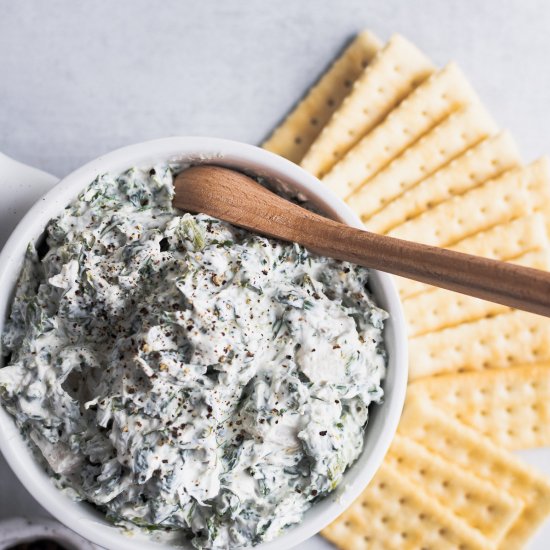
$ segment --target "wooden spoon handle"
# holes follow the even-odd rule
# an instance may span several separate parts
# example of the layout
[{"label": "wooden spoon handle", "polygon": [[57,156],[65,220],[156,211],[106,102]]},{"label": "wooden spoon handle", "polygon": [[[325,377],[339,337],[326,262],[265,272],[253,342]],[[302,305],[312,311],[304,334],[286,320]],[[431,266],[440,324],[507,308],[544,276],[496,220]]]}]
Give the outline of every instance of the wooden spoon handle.
[{"label": "wooden spoon handle", "polygon": [[[353,229],[339,231],[337,227],[324,230],[330,243],[324,239],[311,247],[321,254],[336,257],[415,280],[541,315],[550,316],[550,273],[539,270],[402,240]],[[346,251],[340,254],[334,245],[339,242]]]},{"label": "wooden spoon handle", "polygon": [[535,269],[380,235],[336,223],[327,224],[325,218],[312,216],[305,219],[301,227],[296,227],[295,241],[322,255],[348,261],[418,281],[538,314],[550,316],[550,273]]},{"label": "wooden spoon handle", "polygon": [[[322,255],[344,260],[508,306],[550,317],[550,273],[538,270],[367,232],[328,219],[304,209],[274,194],[243,174],[222,167],[198,166],[185,171],[186,189],[181,191],[183,209],[202,213],[207,203],[209,214],[249,230],[287,241],[297,242]],[[215,185],[203,185],[205,178],[215,178]],[[179,200],[176,180],[176,207]],[[194,177],[196,181],[195,186],[188,186]]]}]

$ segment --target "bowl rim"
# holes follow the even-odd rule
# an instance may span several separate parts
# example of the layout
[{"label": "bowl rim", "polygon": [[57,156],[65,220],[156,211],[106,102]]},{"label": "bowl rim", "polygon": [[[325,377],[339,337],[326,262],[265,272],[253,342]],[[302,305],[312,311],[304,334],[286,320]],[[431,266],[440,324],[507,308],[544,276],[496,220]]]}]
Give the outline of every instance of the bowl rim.
[{"label": "bowl rim", "polygon": [[[143,142],[118,149],[92,160],[63,178],[39,200],[35,203],[15,228],[0,253],[0,334],[8,313],[26,246],[41,234],[48,221],[64,208],[77,194],[99,174],[107,172],[119,173],[133,166],[150,166],[162,159],[169,162],[208,162],[237,167],[285,183],[299,190],[330,216],[351,226],[363,228],[360,220],[348,206],[316,178],[292,162],[255,146],[227,139],[188,136],[166,138]],[[377,287],[377,302],[389,311],[393,344],[391,350],[387,348],[392,379],[390,398],[375,409],[386,416],[381,421],[384,428],[372,442],[367,437],[361,457],[346,473],[343,481],[336,491],[311,507],[301,522],[270,542],[259,544],[255,548],[262,550],[290,548],[314,535],[339,515],[361,493],[379,468],[396,431],[405,399],[408,372],[406,327],[400,300],[391,275],[372,269],[371,280]],[[0,410],[0,450],[16,476],[35,499],[55,517],[80,535],[101,546],[121,550],[140,548],[149,550],[174,547],[152,541],[140,535],[127,536],[119,529],[107,523],[102,514],[81,503],[76,503],[53,485],[49,477],[34,458],[15,425],[13,418],[1,405]],[[367,444],[371,447],[369,455],[364,457]],[[351,476],[353,485],[347,481]],[[0,362],[2,346],[0,342]]]}]

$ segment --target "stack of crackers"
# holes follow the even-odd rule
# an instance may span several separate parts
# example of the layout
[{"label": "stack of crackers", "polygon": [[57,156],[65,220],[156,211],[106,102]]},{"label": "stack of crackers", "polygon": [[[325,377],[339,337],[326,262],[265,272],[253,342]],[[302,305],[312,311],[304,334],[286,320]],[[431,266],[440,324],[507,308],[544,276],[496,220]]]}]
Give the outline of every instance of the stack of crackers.
[{"label": "stack of crackers", "polygon": [[[342,550],[379,549],[520,549],[550,512],[550,481],[521,462],[509,451],[550,445],[550,319],[396,277],[408,324],[410,349],[410,381],[405,410],[396,437],[379,472],[361,496],[341,517],[323,531],[324,536]],[[550,269],[550,166],[546,157],[524,166],[510,134],[499,129],[458,67],[453,63],[438,69],[419,49],[398,35],[384,46],[370,31],[360,33],[263,146],[303,166],[349,204],[370,231],[546,270]]]}]

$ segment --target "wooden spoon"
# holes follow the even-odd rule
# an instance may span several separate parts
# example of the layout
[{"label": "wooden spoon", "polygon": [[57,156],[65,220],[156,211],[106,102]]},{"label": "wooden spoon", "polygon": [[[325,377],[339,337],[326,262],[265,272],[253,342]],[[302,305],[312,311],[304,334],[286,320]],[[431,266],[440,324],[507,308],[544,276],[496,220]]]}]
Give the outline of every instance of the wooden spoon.
[{"label": "wooden spoon", "polygon": [[541,315],[550,316],[550,273],[543,271],[380,235],[350,227],[311,212],[282,198],[263,187],[253,179],[232,169],[209,165],[197,165],[182,172],[176,177],[174,204],[177,208],[194,213],[204,213],[257,233],[287,241],[296,242],[319,254],[365,266]]}]

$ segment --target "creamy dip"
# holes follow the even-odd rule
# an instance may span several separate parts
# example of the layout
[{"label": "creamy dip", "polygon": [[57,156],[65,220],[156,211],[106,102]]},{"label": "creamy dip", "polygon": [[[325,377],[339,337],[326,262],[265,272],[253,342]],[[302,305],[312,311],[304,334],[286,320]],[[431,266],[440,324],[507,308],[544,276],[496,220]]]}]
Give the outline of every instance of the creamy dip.
[{"label": "creamy dip", "polygon": [[155,530],[176,530],[182,542],[190,539],[196,548],[236,548],[274,539],[285,527],[299,522],[312,503],[336,489],[344,472],[361,454],[370,403],[381,401],[385,362],[382,333],[386,313],[376,306],[367,288],[368,269],[312,254],[300,246],[261,237],[207,216],[183,214],[172,207],[174,167],[162,165],[148,170],[132,169],[119,176],[101,175],[47,227],[48,251],[43,257],[30,245],[2,341],[8,365],[0,370],[0,392],[5,406],[59,487],[77,499],[95,504],[116,524]]}]

